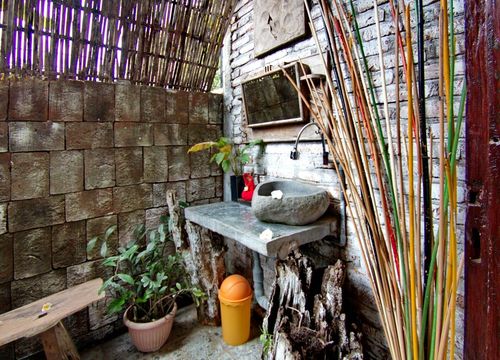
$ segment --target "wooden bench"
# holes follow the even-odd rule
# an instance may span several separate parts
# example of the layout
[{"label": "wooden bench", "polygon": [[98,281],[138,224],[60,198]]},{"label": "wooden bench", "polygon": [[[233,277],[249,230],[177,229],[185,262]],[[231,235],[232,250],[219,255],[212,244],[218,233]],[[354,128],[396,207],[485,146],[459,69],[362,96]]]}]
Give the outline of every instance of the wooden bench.
[{"label": "wooden bench", "polygon": [[[66,330],[61,322],[61,320],[83,309],[87,306],[105,296],[104,292],[98,295],[98,291],[103,283],[102,279],[98,278],[67,289],[31,303],[22,307],[0,315],[0,346],[7,344],[18,339],[38,335],[40,336],[46,356],[48,360],[57,359],[79,359],[79,355],[74,344]],[[42,314],[42,306],[47,303],[52,304],[51,308]]]}]

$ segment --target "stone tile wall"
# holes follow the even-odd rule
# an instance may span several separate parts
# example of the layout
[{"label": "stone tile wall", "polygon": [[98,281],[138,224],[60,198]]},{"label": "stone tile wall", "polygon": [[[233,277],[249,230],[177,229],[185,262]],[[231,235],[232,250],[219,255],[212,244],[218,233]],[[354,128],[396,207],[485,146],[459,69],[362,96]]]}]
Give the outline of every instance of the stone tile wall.
[{"label": "stone tile wall", "polygon": [[[248,133],[242,107],[241,82],[262,72],[265,67],[301,60],[310,65],[313,71],[321,68],[315,41],[311,37],[294,43],[259,59],[254,57],[254,13],[252,0],[238,0],[229,33],[226,37],[223,60],[224,83],[225,132],[238,143],[246,141]],[[347,231],[348,238],[347,246],[340,248],[329,242],[320,242],[302,249],[311,254],[319,263],[332,262],[338,257],[347,261],[347,304],[358,317],[357,321],[361,324],[368,358],[380,359],[388,357],[385,342],[368,279],[352,224],[348,224]],[[340,189],[335,171],[321,169],[321,146],[319,142],[300,143],[300,159],[296,161],[289,160],[292,143],[269,143],[264,154],[255,167],[261,181],[271,178],[297,179],[310,182],[328,189],[338,199]],[[439,31],[439,1],[424,1],[425,33],[425,50],[427,113],[429,125],[435,135],[439,134],[438,125],[438,87],[437,82],[439,65],[437,47]],[[369,65],[375,72],[379,69],[376,31],[372,0],[354,0]],[[386,78],[388,83],[387,90],[389,99],[395,99],[395,74],[393,61],[394,47],[394,29],[388,1],[378,1],[381,25],[382,45],[385,55]],[[455,89],[455,105],[457,110],[465,68],[464,55],[464,1],[454,1],[457,60],[456,66],[457,82]],[[465,143],[463,137],[459,141],[458,160],[459,207],[459,251],[463,250],[466,187],[465,180]],[[251,279],[251,254],[245,249],[228,240],[230,258],[227,262],[229,270],[246,274]],[[462,358],[463,334],[463,282],[459,288],[457,316],[457,345],[456,358]],[[325,32],[317,1],[311,1],[312,6],[311,13],[322,49],[327,49]],[[268,291],[274,276],[274,260],[262,259],[265,263],[264,273]],[[439,167],[433,165],[433,197],[434,207],[438,207]],[[374,80],[378,95],[382,92],[379,74],[375,73]],[[401,99],[405,98],[403,73],[400,69]],[[407,107],[403,101],[401,111],[402,118],[407,117]],[[395,100],[388,104],[392,117],[395,112]],[[432,157],[436,160],[438,156],[438,147],[434,143]],[[412,20],[412,24],[416,27],[416,21]],[[406,2],[412,6],[414,2]]]},{"label": "stone tile wall", "polygon": [[[222,178],[219,169],[209,164],[209,153],[187,154],[188,147],[196,142],[212,140],[220,136],[222,131],[222,95],[167,91],[160,88],[142,87],[123,83],[111,84],[71,81],[11,80],[0,82],[0,313],[7,311],[66,288],[106,274],[97,251],[87,253],[86,244],[93,236],[103,233],[108,226],[118,224],[118,232],[111,240],[113,249],[129,240],[135,225],[141,223],[153,227],[166,210],[166,190],[175,189],[182,200],[197,204],[219,201],[222,195]],[[116,316],[106,316],[106,301],[101,301],[68,318],[65,323],[78,344],[85,345],[112,333],[122,325]],[[41,349],[38,340],[33,338],[0,348],[0,359],[26,356]]]}]

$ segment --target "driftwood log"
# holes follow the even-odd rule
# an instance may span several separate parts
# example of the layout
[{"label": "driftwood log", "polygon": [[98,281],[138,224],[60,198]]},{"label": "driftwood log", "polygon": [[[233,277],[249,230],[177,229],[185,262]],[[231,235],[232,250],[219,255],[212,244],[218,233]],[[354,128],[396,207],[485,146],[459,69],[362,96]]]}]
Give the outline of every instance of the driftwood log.
[{"label": "driftwood log", "polygon": [[185,220],[183,210],[180,206],[174,191],[167,191],[167,204],[169,209],[170,221],[170,227],[177,252],[181,254],[192,285],[197,287],[206,293],[207,298],[197,309],[199,322],[204,325],[220,325],[220,318],[218,294],[218,289],[224,278],[225,272],[224,256],[226,251],[222,237],[198,225]]},{"label": "driftwood log", "polygon": [[342,311],[342,305],[343,299],[342,288],[345,276],[345,265],[339,259],[336,264],[325,269],[315,269],[311,260],[297,251],[293,251],[285,260],[276,262],[276,277],[270,299],[270,306],[264,319],[263,330],[272,336],[272,342],[267,352],[263,353],[262,359],[285,359],[289,360],[306,359],[364,359],[360,339],[362,334],[355,332],[355,324],[350,332],[346,323],[346,316]]}]

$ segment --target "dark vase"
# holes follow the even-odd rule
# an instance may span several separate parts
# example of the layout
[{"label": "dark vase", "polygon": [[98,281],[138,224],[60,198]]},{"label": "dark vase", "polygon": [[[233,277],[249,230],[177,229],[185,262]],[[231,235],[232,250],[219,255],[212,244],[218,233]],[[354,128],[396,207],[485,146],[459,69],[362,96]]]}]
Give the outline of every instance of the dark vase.
[{"label": "dark vase", "polygon": [[243,176],[239,175],[231,175],[230,177],[231,193],[231,201],[239,201],[237,200],[241,198],[241,195],[244,189],[244,183]]}]

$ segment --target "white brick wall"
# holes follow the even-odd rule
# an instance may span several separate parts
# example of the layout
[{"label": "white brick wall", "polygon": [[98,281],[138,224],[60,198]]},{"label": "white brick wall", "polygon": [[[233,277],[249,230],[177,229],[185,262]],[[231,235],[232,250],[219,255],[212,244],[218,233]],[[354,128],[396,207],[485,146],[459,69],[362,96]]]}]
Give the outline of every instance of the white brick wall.
[{"label": "white brick wall", "polygon": [[[314,40],[309,38],[272,53],[262,59],[255,59],[253,53],[253,0],[239,0],[229,34],[226,38],[223,62],[225,78],[225,132],[238,143],[246,141],[246,134],[241,99],[241,82],[263,70],[264,66],[302,59],[314,69],[321,65]],[[348,263],[348,308],[359,315],[356,321],[361,324],[365,336],[367,357],[372,358],[387,358],[385,343],[357,241],[353,233],[353,226],[348,224],[348,245],[341,249],[324,241],[305,249],[321,261],[327,256],[344,258]],[[261,180],[271,177],[277,177],[309,181],[326,188],[337,198],[340,192],[335,171],[317,168],[321,165],[321,146],[319,142],[300,144],[300,159],[296,161],[289,160],[289,153],[292,147],[291,143],[268,144],[258,167],[266,173]],[[438,91],[437,87],[438,69],[437,49],[439,2],[431,0],[424,2],[426,50],[426,87],[428,123],[433,135],[438,137],[438,119],[433,117],[438,108]],[[385,59],[387,89],[390,100],[395,98],[394,46],[393,24],[388,2],[379,0],[379,18],[381,22],[382,46],[386,54]],[[375,72],[379,69],[372,0],[354,0],[362,35],[369,64]],[[457,60],[456,66],[457,82],[455,89],[455,107],[457,112],[465,65],[464,60],[464,2],[454,1]],[[465,149],[463,135],[458,149],[459,211],[458,217],[460,240],[460,252],[463,248],[465,209]],[[462,359],[463,325],[463,285],[460,284],[457,317],[457,359]],[[230,268],[243,268],[250,275],[248,255],[243,248],[231,253]],[[432,186],[434,205],[438,207],[437,196],[439,184],[438,148],[433,146],[433,182]],[[317,29],[323,28],[317,1],[313,1],[312,16]],[[267,259],[265,273],[268,286],[272,272],[273,262]],[[406,96],[404,79],[400,68],[400,92],[402,100]],[[374,72],[374,77],[377,94],[381,93],[380,75]],[[403,124],[408,111],[404,102],[400,108]],[[324,30],[318,32],[323,49],[326,45]],[[394,117],[395,105],[393,100],[389,105],[390,112]],[[412,7],[414,1],[407,1]],[[417,23],[413,18],[412,25]]]}]

